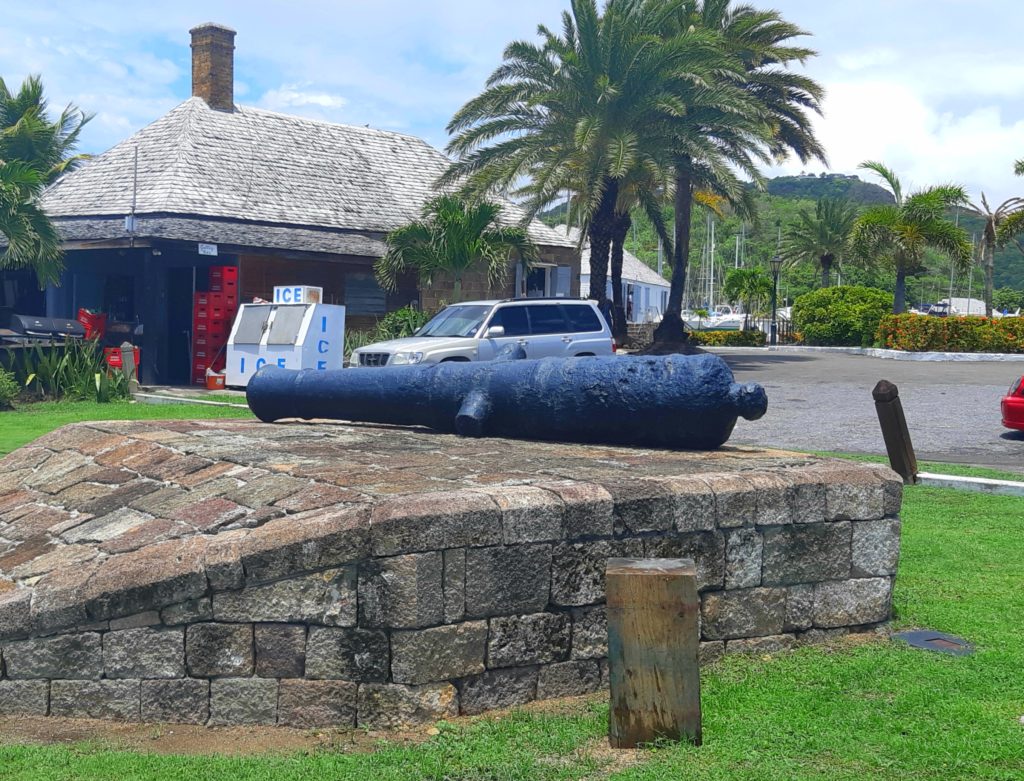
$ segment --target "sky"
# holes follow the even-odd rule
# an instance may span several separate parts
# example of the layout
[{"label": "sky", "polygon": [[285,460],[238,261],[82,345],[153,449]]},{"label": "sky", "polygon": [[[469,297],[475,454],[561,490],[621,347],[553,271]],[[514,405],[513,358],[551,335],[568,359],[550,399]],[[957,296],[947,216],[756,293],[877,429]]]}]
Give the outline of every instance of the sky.
[{"label": "sky", "polygon": [[[535,38],[537,24],[556,26],[568,0],[288,0],[178,0],[174,3],[114,2],[107,0],[0,0],[0,75],[12,88],[29,73],[40,74],[54,109],[71,102],[96,115],[83,134],[82,152],[101,153],[190,96],[189,28],[211,20],[236,29],[235,102],[344,123],[391,129],[419,136],[441,149],[447,144],[446,124],[453,113],[480,90],[510,40]],[[815,121],[834,173],[855,173],[859,162],[877,158],[896,170],[907,189],[954,181],[997,202],[1024,190],[1024,180],[1013,177],[1013,161],[1024,157],[1024,59],[1020,51],[1021,0],[774,0],[770,5],[811,34],[805,41],[819,52],[803,69],[827,88],[823,117]],[[790,161],[766,173],[819,173],[824,166]]]}]

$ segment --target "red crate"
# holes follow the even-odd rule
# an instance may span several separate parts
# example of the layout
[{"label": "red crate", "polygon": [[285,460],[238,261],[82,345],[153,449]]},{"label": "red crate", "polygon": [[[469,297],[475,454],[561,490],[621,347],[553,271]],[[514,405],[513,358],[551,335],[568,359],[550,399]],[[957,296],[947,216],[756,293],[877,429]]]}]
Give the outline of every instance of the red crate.
[{"label": "red crate", "polygon": [[209,268],[209,277],[211,281],[215,280],[229,282],[237,282],[238,278],[238,267],[234,266],[213,266]]},{"label": "red crate", "polygon": [[193,319],[193,333],[198,336],[203,335],[211,336],[214,334],[225,334],[228,329],[228,321],[224,318],[201,318],[197,317]]},{"label": "red crate", "polygon": [[[123,367],[122,353],[121,348],[116,347],[103,348],[104,358],[108,366],[112,368],[119,369]],[[141,351],[139,347],[134,347],[134,363],[137,370],[140,362]]]},{"label": "red crate", "polygon": [[210,336],[195,336],[193,339],[193,346],[194,350],[204,348],[216,350],[224,348],[227,342],[226,337],[222,335]]},{"label": "red crate", "polygon": [[83,326],[85,331],[84,335],[86,339],[98,338],[102,338],[105,332],[107,319],[107,313],[95,313],[83,308],[79,308],[77,315],[77,319]]}]

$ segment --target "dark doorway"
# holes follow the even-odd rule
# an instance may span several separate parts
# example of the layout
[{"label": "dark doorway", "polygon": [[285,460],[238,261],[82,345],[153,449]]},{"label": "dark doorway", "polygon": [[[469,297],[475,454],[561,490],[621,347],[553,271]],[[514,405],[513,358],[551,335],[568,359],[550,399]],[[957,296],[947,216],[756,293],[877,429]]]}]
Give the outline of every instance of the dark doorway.
[{"label": "dark doorway", "polygon": [[191,267],[167,268],[167,370],[166,383],[174,385],[186,385],[190,384],[192,356],[191,352],[192,334],[193,296],[195,285],[195,269]]}]

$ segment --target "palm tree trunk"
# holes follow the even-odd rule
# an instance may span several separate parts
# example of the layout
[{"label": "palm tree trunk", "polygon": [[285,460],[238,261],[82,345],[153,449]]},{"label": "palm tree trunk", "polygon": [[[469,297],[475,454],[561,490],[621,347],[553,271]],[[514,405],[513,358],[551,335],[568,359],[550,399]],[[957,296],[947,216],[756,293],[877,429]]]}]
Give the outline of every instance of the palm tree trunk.
[{"label": "palm tree trunk", "polygon": [[673,245],[671,285],[668,303],[661,322],[654,334],[654,344],[659,345],[677,344],[685,338],[681,316],[682,302],[686,286],[692,213],[693,184],[689,158],[683,158],[676,167],[675,199],[674,203],[675,231]]},{"label": "palm tree trunk", "polygon": [[906,270],[903,264],[898,264],[896,272],[896,280],[893,310],[893,314],[901,314],[905,311],[906,305]]},{"label": "palm tree trunk", "polygon": [[590,285],[589,298],[596,301],[603,312],[607,310],[607,286],[609,259],[618,190],[618,181],[607,179],[602,197],[597,209],[591,216],[588,232],[590,248]]},{"label": "palm tree trunk", "polygon": [[821,268],[821,288],[829,288],[831,284],[831,271],[833,263],[833,256],[826,254],[819,257]]},{"label": "palm tree trunk", "polygon": [[624,344],[628,334],[628,326],[622,288],[622,271],[624,256],[624,245],[631,223],[630,214],[618,214],[612,236],[610,263],[612,284],[613,322],[613,334],[618,344]]},{"label": "palm tree trunk", "polygon": [[457,274],[454,276],[453,293],[453,303],[459,303],[461,300],[462,284],[461,275]]},{"label": "palm tree trunk", "polygon": [[987,230],[985,239],[984,254],[985,288],[984,293],[986,312],[986,317],[993,318],[994,274],[995,234]]}]

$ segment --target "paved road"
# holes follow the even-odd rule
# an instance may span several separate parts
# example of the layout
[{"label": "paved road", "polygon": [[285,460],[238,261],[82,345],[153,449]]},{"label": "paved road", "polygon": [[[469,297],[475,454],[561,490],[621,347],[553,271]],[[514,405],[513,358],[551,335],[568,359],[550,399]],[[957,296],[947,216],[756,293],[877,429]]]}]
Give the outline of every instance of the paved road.
[{"label": "paved road", "polygon": [[914,446],[920,459],[992,466],[1024,473],[1024,433],[1014,433],[1000,426],[999,402],[1013,379],[1024,373],[1024,364],[991,362],[967,363],[942,363],[897,361],[842,354],[821,353],[793,354],[751,350],[720,352],[740,381],[757,381],[767,389],[770,409],[762,421],[739,421],[731,442],[798,449],[884,454],[884,448],[870,391],[878,380],[887,379],[899,387]]}]

